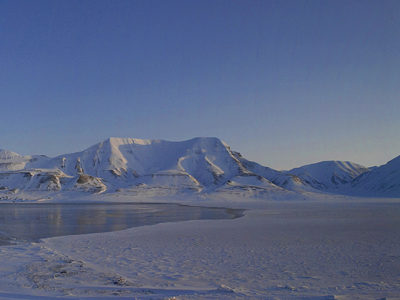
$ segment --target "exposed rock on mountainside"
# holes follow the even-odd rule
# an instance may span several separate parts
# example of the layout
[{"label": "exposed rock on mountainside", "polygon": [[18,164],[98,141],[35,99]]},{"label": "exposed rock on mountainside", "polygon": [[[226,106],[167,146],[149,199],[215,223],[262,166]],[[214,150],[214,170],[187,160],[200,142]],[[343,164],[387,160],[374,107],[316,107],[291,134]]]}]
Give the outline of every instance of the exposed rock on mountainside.
[{"label": "exposed rock on mountainside", "polygon": [[227,144],[216,138],[195,138],[190,140],[179,142],[125,138],[110,138],[80,152],[65,154],[52,158],[44,156],[23,156],[7,150],[0,150],[0,192],[5,191],[81,191],[95,193],[128,191],[135,194],[158,195],[169,195],[179,193],[209,193],[220,192],[238,194],[246,196],[268,196],[274,193],[313,192],[322,192],[346,194],[379,195],[400,196],[400,157],[396,158],[384,166],[370,169],[352,162],[334,161],[321,162],[286,171],[277,171],[246,159],[239,153],[231,150]]}]

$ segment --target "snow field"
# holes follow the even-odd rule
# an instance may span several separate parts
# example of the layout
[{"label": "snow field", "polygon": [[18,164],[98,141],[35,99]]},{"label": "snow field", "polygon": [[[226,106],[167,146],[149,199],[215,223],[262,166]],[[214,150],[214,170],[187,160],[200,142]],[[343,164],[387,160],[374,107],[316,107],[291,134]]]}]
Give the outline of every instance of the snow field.
[{"label": "snow field", "polygon": [[[1,247],[0,257],[8,263],[1,270],[0,296],[7,293],[37,295],[79,298],[86,297],[105,298],[115,296],[143,299],[163,299],[174,296],[178,299],[377,299],[385,297],[395,299],[400,292],[400,205],[396,203],[336,203],[300,202],[284,203],[270,202],[262,209],[248,210],[245,217],[233,220],[193,221],[170,223],[134,228],[118,232],[62,237],[47,239],[38,244]],[[18,274],[12,273],[17,268]]]}]

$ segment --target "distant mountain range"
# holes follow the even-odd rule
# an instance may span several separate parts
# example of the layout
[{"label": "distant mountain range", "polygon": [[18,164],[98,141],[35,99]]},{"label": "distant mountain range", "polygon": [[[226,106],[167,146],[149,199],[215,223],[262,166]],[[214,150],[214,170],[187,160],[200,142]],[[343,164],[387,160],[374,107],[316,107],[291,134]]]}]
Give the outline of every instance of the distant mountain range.
[{"label": "distant mountain range", "polygon": [[125,138],[110,138],[79,152],[61,155],[53,158],[38,155],[30,156],[23,156],[7,150],[0,150],[0,193],[18,195],[19,192],[40,191],[58,192],[69,191],[78,191],[94,193],[117,193],[122,191],[134,194],[145,194],[168,195],[180,193],[204,194],[211,193],[239,193],[245,195],[269,196],[273,193],[305,193],[310,192],[344,194],[350,195],[400,197],[400,156],[379,167],[369,168],[348,161],[326,161],[304,166],[287,171],[277,171],[246,159],[239,153],[231,150],[229,146],[217,138],[195,138],[190,140],[179,142]]}]

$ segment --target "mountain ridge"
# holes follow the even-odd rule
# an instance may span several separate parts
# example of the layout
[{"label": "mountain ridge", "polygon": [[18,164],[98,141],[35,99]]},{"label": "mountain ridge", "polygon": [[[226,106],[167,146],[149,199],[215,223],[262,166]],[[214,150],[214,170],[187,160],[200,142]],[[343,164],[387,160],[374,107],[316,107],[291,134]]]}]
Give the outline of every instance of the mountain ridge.
[{"label": "mountain ridge", "polygon": [[350,184],[355,178],[366,172],[369,172],[369,169],[356,163],[348,161],[342,161],[333,160],[329,161],[324,161],[306,165],[286,171],[289,173],[296,175],[303,179],[312,186],[317,189],[332,191]]},{"label": "mountain ridge", "polygon": [[[320,193],[374,195],[400,196],[400,155],[381,167],[370,168],[348,161],[325,161],[307,165],[287,171],[279,171],[246,159],[238,152],[232,150],[228,144],[215,137],[197,137],[183,141],[174,141],[111,137],[81,151],[50,157],[37,155],[31,156],[23,156],[8,150],[0,150],[0,190],[4,192],[35,191],[35,190],[56,192],[69,191],[79,191],[97,193],[127,191],[135,193],[162,193],[166,194],[187,193],[203,194],[212,193],[227,193],[266,197],[274,193]],[[387,179],[388,183],[382,182]]]}]

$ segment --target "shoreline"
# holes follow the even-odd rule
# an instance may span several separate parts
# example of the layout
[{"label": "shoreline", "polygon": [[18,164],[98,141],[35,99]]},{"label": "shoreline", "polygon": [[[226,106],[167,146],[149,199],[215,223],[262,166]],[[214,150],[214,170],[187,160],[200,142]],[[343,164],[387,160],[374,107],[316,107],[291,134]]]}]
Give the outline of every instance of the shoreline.
[{"label": "shoreline", "polygon": [[[5,262],[0,283],[0,298],[8,292],[14,299],[34,299],[39,296],[66,299],[112,298],[125,299],[164,299],[175,296],[179,299],[244,299],[249,298],[260,299],[374,299],[385,297],[394,297],[400,293],[400,283],[396,270],[400,270],[400,201],[328,202],[287,201],[283,203],[269,202],[268,207],[247,209],[241,218],[221,220],[197,220],[164,223],[131,228],[120,231],[67,236],[42,239],[40,243],[0,247],[0,258]],[[17,298],[23,289],[28,296]]]}]

